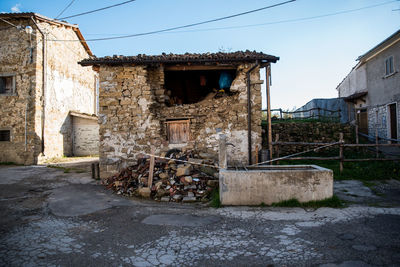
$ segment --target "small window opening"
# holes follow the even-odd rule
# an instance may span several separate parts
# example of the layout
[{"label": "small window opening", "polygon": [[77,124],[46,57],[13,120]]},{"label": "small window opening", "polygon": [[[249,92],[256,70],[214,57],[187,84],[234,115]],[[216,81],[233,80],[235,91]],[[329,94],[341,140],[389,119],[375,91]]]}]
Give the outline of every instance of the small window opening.
[{"label": "small window opening", "polygon": [[14,76],[1,76],[0,79],[0,94],[13,94],[14,92]]},{"label": "small window opening", "polygon": [[190,139],[190,123],[189,119],[172,119],[166,121],[167,135],[167,140],[168,140],[170,144],[182,144],[187,143]]},{"label": "small window opening", "polygon": [[387,76],[392,74],[396,71],[394,71],[394,67],[393,56],[388,57],[385,61],[385,75]]},{"label": "small window opening", "polygon": [[0,141],[10,141],[10,130],[0,130]]},{"label": "small window opening", "polygon": [[230,88],[236,74],[235,70],[229,69],[231,70],[203,70],[181,71],[165,71],[166,104],[169,106],[196,103],[206,99],[222,97],[226,95],[232,95]]}]

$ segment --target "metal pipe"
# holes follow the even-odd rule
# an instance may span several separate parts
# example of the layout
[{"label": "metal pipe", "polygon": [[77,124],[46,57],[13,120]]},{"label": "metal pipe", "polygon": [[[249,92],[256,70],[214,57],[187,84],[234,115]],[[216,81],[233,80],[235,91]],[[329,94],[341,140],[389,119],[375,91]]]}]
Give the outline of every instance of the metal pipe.
[{"label": "metal pipe", "polygon": [[259,66],[259,65],[258,61],[255,62],[257,63],[246,72],[247,84],[247,102],[248,122],[248,160],[250,166],[252,163],[252,146],[251,127],[251,85],[250,74],[253,70]]},{"label": "metal pipe", "polygon": [[42,48],[42,106],[41,127],[41,140],[42,138],[41,147],[41,151],[44,156],[45,144],[45,139],[44,141],[45,135],[45,103],[46,105],[45,98],[45,94],[47,86],[47,62],[46,45],[47,47],[46,37],[45,33],[42,31],[32,16],[31,19],[37,28],[40,33],[41,33],[43,41]]}]

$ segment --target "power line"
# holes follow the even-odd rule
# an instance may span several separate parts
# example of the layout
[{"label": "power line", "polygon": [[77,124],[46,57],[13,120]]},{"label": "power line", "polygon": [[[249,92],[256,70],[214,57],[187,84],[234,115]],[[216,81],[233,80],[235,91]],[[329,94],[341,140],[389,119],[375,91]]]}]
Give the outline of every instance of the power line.
[{"label": "power line", "polygon": [[70,18],[84,15],[92,13],[103,10],[111,8],[122,5],[135,1],[136,0],[130,0],[128,1],[127,1],[113,5],[97,9],[81,13],[65,17],[61,18],[58,18],[61,20]]},{"label": "power line", "polygon": [[73,4],[75,0],[72,0],[55,18],[56,19],[58,19],[69,7]]},{"label": "power line", "polygon": [[[293,2],[297,1],[295,0],[290,0],[276,4],[260,8],[244,12],[228,16],[222,17],[201,22],[184,25],[165,29],[147,32],[142,33],[125,35],[121,36],[111,37],[102,38],[88,39],[85,41],[100,41],[105,40],[120,39],[141,36],[148,35],[165,32],[171,31],[179,29],[192,27],[218,21],[229,19],[231,18],[249,14],[252,13],[284,5]],[[52,40],[55,41],[77,41],[75,40]]]},{"label": "power line", "polygon": [[[314,16],[309,17],[305,17],[292,19],[276,21],[262,23],[256,24],[251,24],[238,26],[220,27],[212,28],[198,29],[182,31],[172,31],[167,33],[180,33],[195,32],[199,32],[219,30],[225,30],[232,29],[245,28],[261,26],[278,24],[282,24],[286,23],[303,21],[316,19],[326,17],[334,16],[349,13],[351,13],[367,9],[369,9],[389,4],[399,1],[395,0],[394,1],[390,1],[379,4],[372,5],[359,8],[355,9],[346,10]],[[117,34],[91,34],[94,35],[119,35]],[[90,34],[85,34],[88,35],[92,35]]]},{"label": "power line", "polygon": [[244,28],[260,26],[279,24],[303,21],[316,19],[326,17],[334,16],[342,14],[351,13],[367,9],[369,9],[389,4],[396,2],[398,2],[398,0],[393,0],[395,1],[390,1],[379,4],[362,7],[360,8],[341,11],[314,16],[292,19],[277,21],[262,23],[256,24],[252,24],[237,26],[210,28],[193,30],[181,31],[174,31],[170,33],[197,32],[219,30],[231,29]]}]

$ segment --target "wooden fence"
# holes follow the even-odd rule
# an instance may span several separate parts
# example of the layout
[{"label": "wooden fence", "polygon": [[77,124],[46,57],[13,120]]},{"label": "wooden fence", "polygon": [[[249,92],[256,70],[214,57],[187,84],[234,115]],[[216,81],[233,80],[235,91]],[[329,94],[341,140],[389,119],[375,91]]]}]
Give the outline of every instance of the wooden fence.
[{"label": "wooden fence", "polygon": [[[338,156],[328,157],[286,157],[281,160],[338,160],[340,164],[340,172],[344,171],[343,170],[343,162],[351,162],[374,161],[400,161],[400,158],[379,158],[379,147],[400,147],[400,143],[384,144],[379,142],[377,137],[374,144],[348,144],[344,143],[343,134],[344,133],[340,133],[338,142],[332,143],[317,143],[295,142],[279,142],[279,134],[276,134],[275,142],[272,142],[275,152],[276,158],[280,158],[280,152],[279,147],[285,145],[290,145],[313,146],[327,146],[332,145],[332,147],[339,146],[339,152]],[[345,158],[344,153],[344,147],[375,147],[376,152],[375,154],[375,158],[369,158],[357,159]],[[279,164],[279,160],[276,160],[277,164]]]},{"label": "wooden fence", "polygon": [[[279,116],[277,119],[281,120],[288,119],[336,119],[341,120],[341,111],[340,109],[336,110],[332,110],[321,108],[317,107],[319,108],[312,108],[307,110],[287,111],[283,111],[281,108],[277,109],[271,109],[271,112],[279,112]],[[284,118],[284,114],[288,114],[288,118]],[[330,112],[329,116],[323,115]],[[265,112],[268,110],[263,110],[261,111]],[[296,114],[300,114],[297,117]],[[295,117],[292,116],[295,115]],[[306,114],[309,113],[308,115]]]}]

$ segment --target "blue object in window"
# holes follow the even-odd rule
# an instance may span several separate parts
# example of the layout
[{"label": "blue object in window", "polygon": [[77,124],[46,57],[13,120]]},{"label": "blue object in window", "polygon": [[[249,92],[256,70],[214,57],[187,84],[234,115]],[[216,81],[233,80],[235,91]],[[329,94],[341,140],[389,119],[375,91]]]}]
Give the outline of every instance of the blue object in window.
[{"label": "blue object in window", "polygon": [[230,88],[232,81],[233,80],[231,75],[227,72],[223,71],[220,76],[219,83],[220,90],[221,89],[225,89]]}]

